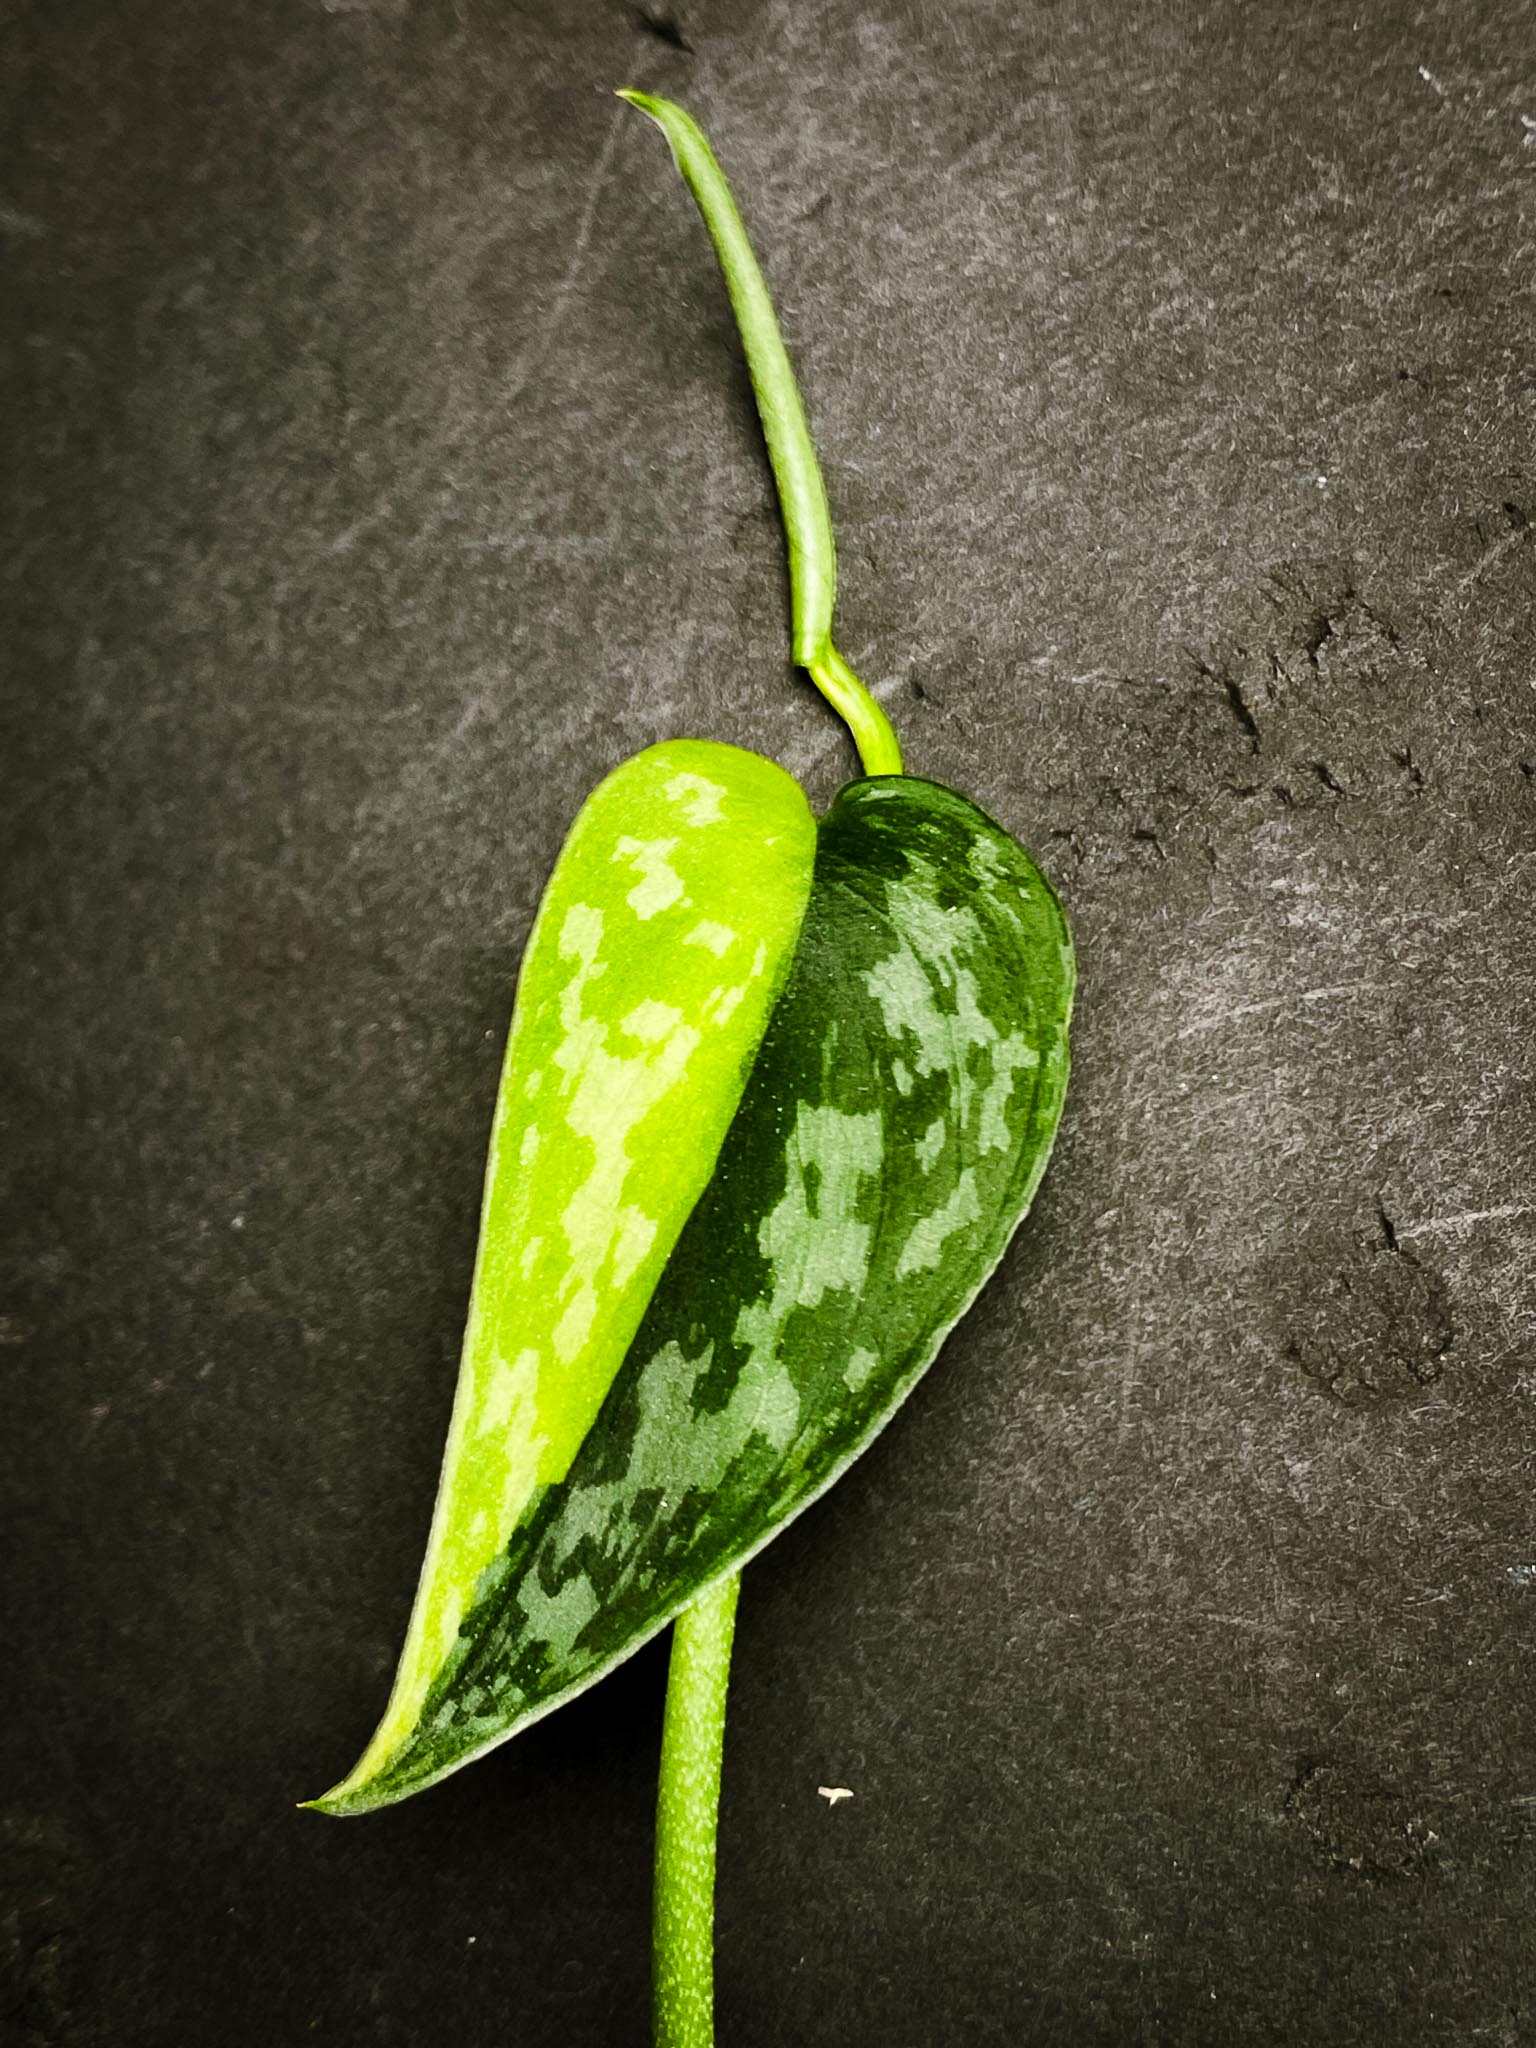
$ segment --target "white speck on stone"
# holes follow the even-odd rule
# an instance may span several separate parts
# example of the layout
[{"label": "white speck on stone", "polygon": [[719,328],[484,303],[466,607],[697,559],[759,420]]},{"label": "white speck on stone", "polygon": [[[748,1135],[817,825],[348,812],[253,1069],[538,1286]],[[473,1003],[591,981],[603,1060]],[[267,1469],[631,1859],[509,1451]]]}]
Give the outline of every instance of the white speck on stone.
[{"label": "white speck on stone", "polygon": [[817,1786],[818,1795],[827,1801],[829,1807],[834,1807],[839,1801],[851,1799],[855,1796],[851,1789],[843,1786]]}]

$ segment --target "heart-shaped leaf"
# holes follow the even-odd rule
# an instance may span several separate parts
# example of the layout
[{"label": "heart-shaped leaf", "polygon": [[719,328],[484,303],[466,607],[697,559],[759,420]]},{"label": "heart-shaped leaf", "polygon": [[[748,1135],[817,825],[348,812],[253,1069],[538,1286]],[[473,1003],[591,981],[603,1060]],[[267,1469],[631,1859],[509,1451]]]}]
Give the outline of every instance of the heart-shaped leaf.
[{"label": "heart-shaped leaf", "polygon": [[[389,1747],[318,1804],[332,1812],[367,1811],[427,1786],[584,1689],[763,1545],[832,1482],[890,1418],[992,1270],[1032,1198],[1052,1142],[1065,1088],[1074,958],[1060,905],[1025,851],[968,799],[917,778],[878,777],[848,785],[819,828],[813,883],[791,969],[709,1180],[678,1238],[632,1342],[567,1467],[540,1486],[501,1552],[478,1575],[456,1636],[394,1724]],[[672,1131],[668,1156],[692,1145],[690,1130]]]}]

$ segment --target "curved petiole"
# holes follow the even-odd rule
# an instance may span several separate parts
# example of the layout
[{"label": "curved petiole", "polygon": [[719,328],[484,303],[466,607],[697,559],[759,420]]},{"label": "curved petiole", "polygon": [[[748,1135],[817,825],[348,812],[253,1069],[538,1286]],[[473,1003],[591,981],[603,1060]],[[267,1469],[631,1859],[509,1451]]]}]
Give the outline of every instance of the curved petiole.
[{"label": "curved petiole", "polygon": [[717,253],[741,337],[782,508],[790,570],[794,657],[849,726],[867,775],[902,773],[900,745],[884,711],[832,645],[831,630],[836,584],[835,548],[826,494],[794,373],[779,329],[768,288],[725,176],[698,124],[674,102],[627,88],[618,94],[654,120],[666,136],[679,169],[697,203]]}]

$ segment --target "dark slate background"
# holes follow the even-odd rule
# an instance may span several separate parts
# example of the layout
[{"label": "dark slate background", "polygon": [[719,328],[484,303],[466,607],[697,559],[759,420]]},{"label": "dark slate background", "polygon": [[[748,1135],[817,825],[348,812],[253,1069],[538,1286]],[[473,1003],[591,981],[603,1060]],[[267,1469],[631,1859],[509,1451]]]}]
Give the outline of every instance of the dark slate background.
[{"label": "dark slate background", "polygon": [[39,2048],[355,2042],[637,2048],[645,2036],[649,1828],[664,1660],[657,1649],[489,1761],[388,1815],[339,1824],[293,1810],[351,1762],[382,1701],[426,1529],[472,1252],[480,1167],[515,967],[541,884],[582,795],[623,755],[664,735],[705,734],[772,752],[824,800],[851,766],[839,728],[787,666],[782,548],[740,359],[707,243],[656,133],[607,95],[625,81],[684,97],[715,134],[769,263],[825,457],[842,544],[841,640],[898,718],[914,768],[964,787],[1038,850],[1070,905],[1083,967],[1075,1093],[1036,1216],[920,1394],[860,1468],[749,1573],[735,1674],[720,1875],[722,2045],[1527,2043],[1536,2038],[1533,942],[1536,877],[1536,429],[1529,285],[1536,248],[1536,15],[1529,4],[794,4],[684,0],[665,18],[594,0],[25,0],[6,9],[0,152],[6,462],[3,1362],[5,1366],[4,2041]]}]

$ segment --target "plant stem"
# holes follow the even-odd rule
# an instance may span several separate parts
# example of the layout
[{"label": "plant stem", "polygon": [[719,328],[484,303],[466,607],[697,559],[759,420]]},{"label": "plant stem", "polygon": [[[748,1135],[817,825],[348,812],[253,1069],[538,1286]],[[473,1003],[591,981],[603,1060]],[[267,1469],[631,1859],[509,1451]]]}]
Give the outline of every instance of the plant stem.
[{"label": "plant stem", "polygon": [[680,106],[661,98],[627,89],[618,94],[653,119],[666,135],[679,169],[697,203],[716,250],[739,330],[781,503],[789,561],[794,657],[848,724],[867,775],[902,773],[901,750],[885,713],[831,644],[831,628],[836,586],[835,548],[826,493],[794,372],[778,326],[770,294],[726,178],[698,124]]},{"label": "plant stem", "polygon": [[655,2048],[713,2048],[713,1931],[716,1839],[727,1690],[740,1577],[736,1572],[707,1590],[675,1623],[663,1731],[657,1810],[653,1923],[653,2015]]}]

